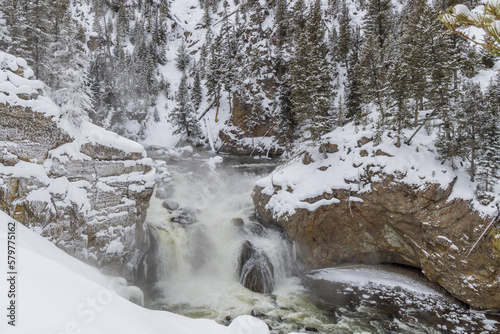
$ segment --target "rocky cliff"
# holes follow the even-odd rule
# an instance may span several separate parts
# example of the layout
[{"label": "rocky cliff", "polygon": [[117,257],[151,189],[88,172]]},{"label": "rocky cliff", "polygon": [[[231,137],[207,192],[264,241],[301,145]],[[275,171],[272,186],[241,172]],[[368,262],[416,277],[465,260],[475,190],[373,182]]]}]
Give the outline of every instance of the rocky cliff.
[{"label": "rocky cliff", "polygon": [[147,234],[143,225],[153,187],[155,171],[142,146],[103,129],[86,122],[75,128],[61,116],[58,108],[44,93],[42,83],[32,78],[33,73],[22,59],[0,52],[0,209],[41,234],[72,255],[96,265],[105,270],[131,278],[134,264],[140,254],[139,249],[147,243]]},{"label": "rocky cliff", "polygon": [[[408,154],[409,161],[397,161],[399,170],[391,170],[391,163],[396,159],[397,149],[392,145],[375,147],[368,137],[347,139],[343,132],[330,138],[328,157],[324,157],[315,149],[310,148],[292,163],[275,171],[271,176],[258,182],[253,197],[256,208],[268,220],[281,223],[296,242],[298,254],[311,269],[330,267],[346,262],[381,263],[392,263],[418,267],[430,280],[438,283],[457,298],[475,308],[500,310],[500,258],[495,255],[490,245],[491,238],[488,232],[483,235],[493,217],[478,210],[473,201],[464,199],[457,195],[464,187],[462,175],[425,158],[426,151],[412,147]],[[442,183],[438,183],[433,177],[440,173],[448,177],[441,176]],[[298,200],[293,209],[283,209],[294,201]],[[410,159],[415,159],[423,164],[409,164]],[[410,176],[414,172],[419,176],[415,182]],[[400,152],[399,160],[406,153]],[[401,172],[402,167],[408,171]]]}]

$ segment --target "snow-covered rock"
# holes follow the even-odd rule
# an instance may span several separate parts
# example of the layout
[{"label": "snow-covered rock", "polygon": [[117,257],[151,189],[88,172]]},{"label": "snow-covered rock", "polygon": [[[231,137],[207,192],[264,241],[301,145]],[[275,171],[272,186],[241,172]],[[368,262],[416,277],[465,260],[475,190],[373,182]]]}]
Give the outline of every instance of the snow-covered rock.
[{"label": "snow-covered rock", "polygon": [[110,270],[115,269],[124,275],[132,275],[132,262],[138,255],[137,247],[145,246],[146,232],[143,224],[153,189],[155,172],[150,159],[146,158],[145,150],[141,145],[84,121],[77,129],[61,115],[58,107],[44,94],[42,82],[33,79],[33,72],[23,59],[0,52],[0,86],[6,89],[0,89],[0,207],[11,216],[45,236],[69,253]]},{"label": "snow-covered rock", "polygon": [[497,209],[493,203],[482,205],[474,196],[475,187],[465,172],[436,160],[432,136],[423,133],[416,136],[411,144],[396,148],[390,133],[385,133],[379,145],[373,141],[374,130],[368,126],[364,129],[348,124],[324,136],[326,157],[320,152],[319,145],[302,147],[295,158],[258,182],[253,197],[257,209],[266,219],[281,223],[296,242],[298,254],[310,268],[326,268],[348,261],[395,263],[421,268],[429,280],[437,282],[457,298],[476,308],[500,309],[500,258],[494,254],[488,233],[483,234],[496,214]]}]

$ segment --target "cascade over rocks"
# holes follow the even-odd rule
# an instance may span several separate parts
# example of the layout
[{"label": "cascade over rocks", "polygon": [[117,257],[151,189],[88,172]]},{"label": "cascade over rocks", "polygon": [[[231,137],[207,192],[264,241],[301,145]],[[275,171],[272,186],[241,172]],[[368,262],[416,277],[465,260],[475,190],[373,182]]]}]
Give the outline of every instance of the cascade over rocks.
[{"label": "cascade over rocks", "polygon": [[[425,187],[413,185],[398,181],[394,175],[381,175],[380,181],[371,183],[371,191],[358,193],[343,189],[335,189],[327,196],[335,196],[340,202],[321,206],[312,211],[305,209],[297,209],[294,213],[277,217],[268,205],[271,196],[263,192],[261,187],[256,187],[253,196],[255,206],[265,219],[281,223],[296,242],[297,252],[309,268],[326,268],[352,261],[366,263],[395,263],[421,268],[423,273],[431,280],[438,283],[455,297],[475,308],[496,310],[500,310],[500,258],[496,257],[490,245],[489,235],[487,233],[467,257],[470,250],[491,221],[491,217],[483,217],[471,207],[470,202],[460,199],[449,199],[455,182],[451,183],[445,190],[437,183],[426,183]],[[324,195],[307,201],[313,203],[324,198]],[[280,186],[275,186],[275,193],[280,190]],[[349,200],[356,195],[356,201]]]},{"label": "cascade over rocks", "polygon": [[43,92],[43,83],[33,79],[33,72],[23,59],[0,52],[0,209],[19,221],[42,234],[68,253],[98,266],[108,272],[121,275],[131,280],[133,265],[140,256],[141,250],[149,248],[147,230],[143,225],[153,188],[155,171],[142,146],[87,122],[82,122],[79,129],[73,129],[80,133],[69,132],[71,127],[60,125],[65,121],[61,117],[59,109]]}]

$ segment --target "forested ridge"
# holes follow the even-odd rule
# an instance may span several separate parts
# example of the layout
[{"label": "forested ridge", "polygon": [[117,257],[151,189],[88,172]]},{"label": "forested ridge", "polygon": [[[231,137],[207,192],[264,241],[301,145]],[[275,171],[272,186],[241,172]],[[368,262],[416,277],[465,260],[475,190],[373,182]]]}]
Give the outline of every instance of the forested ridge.
[{"label": "forested ridge", "polygon": [[[475,78],[479,71],[495,67],[496,58],[455,34],[448,34],[438,15],[458,1],[360,0],[228,0],[172,1],[150,0],[3,0],[0,10],[0,49],[27,59],[36,76],[47,84],[51,96],[76,123],[84,116],[96,123],[131,138],[141,140],[166,123],[182,139],[205,145],[210,141],[205,118],[210,115],[212,122],[222,122],[234,134],[247,138],[268,137],[283,147],[303,139],[321,144],[321,135],[353,121],[359,127],[375,124],[374,141],[392,140],[397,147],[404,146],[416,131],[426,132],[434,139],[438,160],[468,170],[471,181],[477,181],[477,193],[486,203],[500,175],[500,131],[499,127],[500,79],[495,75],[482,87]],[[180,9],[193,11],[193,22],[179,20]],[[470,0],[467,4],[472,9],[479,3]]]}]

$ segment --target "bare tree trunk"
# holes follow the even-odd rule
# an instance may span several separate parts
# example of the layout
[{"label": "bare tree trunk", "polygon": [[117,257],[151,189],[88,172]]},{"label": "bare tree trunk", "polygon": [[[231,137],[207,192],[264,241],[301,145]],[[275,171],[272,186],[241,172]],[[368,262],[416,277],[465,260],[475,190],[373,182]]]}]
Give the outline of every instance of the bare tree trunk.
[{"label": "bare tree trunk", "polygon": [[218,116],[220,104],[220,86],[217,91],[216,101],[217,105],[215,118],[215,122],[218,122]]}]

